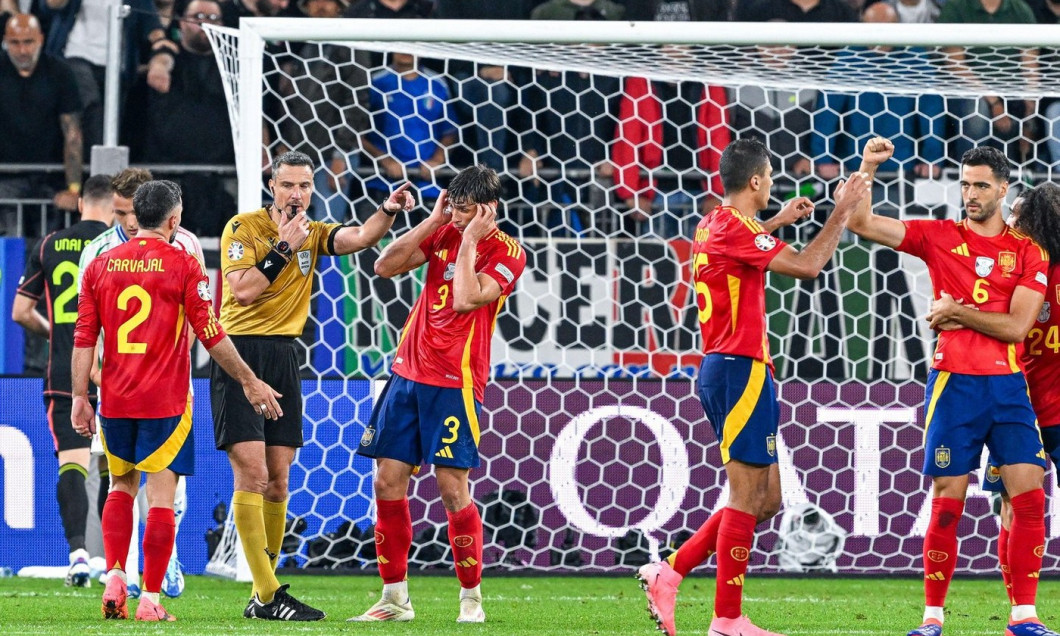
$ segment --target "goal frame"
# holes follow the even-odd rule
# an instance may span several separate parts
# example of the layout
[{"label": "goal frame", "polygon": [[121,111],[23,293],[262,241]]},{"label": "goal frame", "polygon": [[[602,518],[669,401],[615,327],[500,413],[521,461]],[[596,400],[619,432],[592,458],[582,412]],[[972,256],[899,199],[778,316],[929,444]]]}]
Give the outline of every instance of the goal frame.
[{"label": "goal frame", "polygon": [[[1060,30],[1051,25],[983,24],[962,24],[958,30],[935,24],[844,24],[841,30],[828,23],[802,24],[795,30],[789,24],[773,22],[725,22],[723,28],[712,28],[706,23],[638,22],[614,21],[593,22],[590,30],[583,21],[530,21],[422,20],[357,19],[242,18],[239,25],[239,95],[230,96],[238,101],[239,122],[253,121],[261,115],[263,107],[263,57],[267,40],[341,41],[346,42],[399,42],[403,41],[471,43],[634,44],[844,46],[1014,46],[1023,48],[1060,47]],[[251,210],[261,205],[261,150],[263,142],[261,126],[233,126],[236,148],[239,210]],[[701,81],[711,84],[712,78],[706,73]]]}]

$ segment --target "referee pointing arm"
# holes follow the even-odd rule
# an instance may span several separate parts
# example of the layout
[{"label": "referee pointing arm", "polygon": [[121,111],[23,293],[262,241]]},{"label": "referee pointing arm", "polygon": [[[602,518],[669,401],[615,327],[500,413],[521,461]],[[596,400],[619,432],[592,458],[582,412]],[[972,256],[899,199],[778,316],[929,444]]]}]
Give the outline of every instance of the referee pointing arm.
[{"label": "referee pointing arm", "polygon": [[376,245],[391,227],[398,212],[411,209],[415,201],[406,184],[398,188],[361,227],[307,220],[305,208],[312,196],[314,164],[308,156],[299,152],[288,152],[274,158],[269,186],[274,203],[255,211],[237,215],[228,222],[220,239],[223,280],[221,320],[249,367],[282,394],[283,417],[266,425],[260,405],[247,402],[238,384],[215,364],[211,370],[211,391],[216,447],[227,452],[234,475],[233,508],[235,523],[253,578],[253,595],[244,612],[244,617],[280,620],[321,620],[325,614],[294,599],[276,579],[275,570],[285,529],[289,470],[297,448],[303,446],[300,374],[295,337],[301,334],[308,317],[315,265],[320,255],[345,255]]}]

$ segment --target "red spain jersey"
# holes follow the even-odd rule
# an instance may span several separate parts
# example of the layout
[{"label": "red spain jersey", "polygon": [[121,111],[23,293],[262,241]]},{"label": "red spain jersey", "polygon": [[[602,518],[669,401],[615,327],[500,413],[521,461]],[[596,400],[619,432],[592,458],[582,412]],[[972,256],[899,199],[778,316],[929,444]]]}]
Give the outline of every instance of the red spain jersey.
[{"label": "red spain jersey", "polygon": [[475,400],[482,401],[486,382],[490,371],[491,339],[497,317],[525,267],[526,255],[519,243],[498,229],[478,243],[475,272],[488,275],[501,286],[501,294],[495,301],[466,314],[459,314],[453,308],[452,288],[455,275],[457,254],[461,245],[462,233],[451,223],[441,227],[419,245],[428,258],[423,290],[404,325],[391,371],[409,380],[434,386],[454,388],[473,388]]},{"label": "red spain jersey", "polygon": [[101,401],[101,415],[111,418],[164,418],[184,414],[188,398],[188,384],[180,380],[190,376],[190,360],[187,324],[191,324],[199,340],[209,350],[226,335],[213,313],[208,280],[202,265],[194,256],[159,239],[134,238],[94,259],[85,272],[79,299],[74,347],[91,348],[96,344],[100,329],[104,332]]},{"label": "red spain jersey", "polygon": [[1021,358],[1024,364],[1032,405],[1041,427],[1060,426],[1060,262],[1049,266],[1045,302],[1035,324],[1028,333]]},{"label": "red spain jersey", "polygon": [[[944,291],[963,304],[973,304],[982,311],[1008,312],[1015,287],[1024,286],[1041,293],[1045,292],[1047,255],[1031,238],[1008,227],[996,237],[984,237],[970,230],[965,221],[939,220],[905,221],[906,235],[897,249],[923,259],[927,265],[935,299]],[[972,375],[998,375],[1022,371],[1016,344],[1006,343],[971,329],[939,332],[932,368],[939,370]]]},{"label": "red spain jersey", "polygon": [[744,215],[734,207],[718,206],[704,217],[698,225],[693,239],[692,276],[695,289],[704,354],[722,353],[749,357],[772,365],[766,331],[765,292],[765,269],[787,244],[767,233],[755,219]]}]

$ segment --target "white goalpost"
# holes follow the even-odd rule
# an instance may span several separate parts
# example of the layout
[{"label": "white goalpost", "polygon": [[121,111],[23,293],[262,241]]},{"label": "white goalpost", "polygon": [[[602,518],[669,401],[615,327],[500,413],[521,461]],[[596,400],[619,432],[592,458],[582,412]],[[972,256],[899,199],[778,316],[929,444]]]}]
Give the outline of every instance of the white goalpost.
[{"label": "white goalpost", "polygon": [[[491,380],[484,403],[481,469],[472,473],[474,497],[485,510],[487,568],[609,572],[626,570],[675,546],[726,501],[727,490],[714,439],[694,391],[699,339],[688,267],[690,230],[717,195],[717,157],[727,141],[752,134],[765,140],[775,155],[776,199],[809,194],[820,212],[802,226],[785,230],[784,240],[804,245],[827,214],[834,178],[856,161],[866,135],[891,130],[906,154],[882,173],[874,195],[877,205],[898,218],[955,218],[961,213],[952,175],[963,147],[989,142],[1007,150],[1020,185],[1051,178],[1060,163],[1060,146],[1050,154],[1051,104],[1060,101],[1059,32],[1050,26],[731,23],[516,22],[252,18],[237,31],[206,25],[226,84],[238,168],[240,212],[255,209],[263,202],[262,158],[286,149],[301,149],[320,161],[313,212],[317,218],[353,218],[395,182],[408,177],[428,202],[458,169],[479,160],[498,168],[505,183],[504,221],[528,251],[527,273],[498,319]],[[933,335],[918,320],[930,302],[930,284],[920,263],[847,237],[821,278],[801,284],[771,278],[766,303],[783,413],[775,450],[781,462],[785,510],[758,539],[757,571],[829,571],[851,574],[918,573],[930,499],[920,471],[923,385]],[[296,549],[280,558],[293,567],[373,569],[371,462],[353,456],[374,400],[373,381],[386,377],[399,330],[420,287],[417,276],[386,282],[373,277],[374,252],[322,261],[304,346],[305,443],[292,472],[289,514],[306,522]],[[428,478],[413,485],[414,568],[451,567],[440,500]],[[958,572],[993,571],[997,524],[986,495],[972,486]],[[236,577],[240,547],[230,520],[208,572]],[[425,146],[442,158],[437,166],[422,156],[390,164],[407,147]],[[1052,498],[1049,537],[1060,537],[1060,508]],[[984,96],[1001,99],[1005,113],[983,112],[979,101]],[[1046,549],[1045,570],[1060,571],[1058,551]],[[400,54],[413,55],[412,70],[393,70]]]}]

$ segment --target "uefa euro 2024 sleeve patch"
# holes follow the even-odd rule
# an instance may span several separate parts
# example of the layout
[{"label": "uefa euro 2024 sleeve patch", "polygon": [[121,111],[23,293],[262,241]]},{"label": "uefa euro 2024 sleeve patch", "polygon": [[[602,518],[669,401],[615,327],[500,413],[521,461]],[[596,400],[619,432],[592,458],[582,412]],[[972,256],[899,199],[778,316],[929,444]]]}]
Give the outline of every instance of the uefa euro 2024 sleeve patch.
[{"label": "uefa euro 2024 sleeve patch", "polygon": [[239,242],[233,242],[228,246],[227,256],[230,261],[237,261],[241,260],[244,254],[244,246]]},{"label": "uefa euro 2024 sleeve patch", "polygon": [[197,292],[199,296],[202,300],[207,302],[211,301],[211,295],[209,285],[207,281],[203,280],[198,282],[197,288]]},{"label": "uefa euro 2024 sleeve patch", "polygon": [[510,285],[515,277],[513,272],[503,264],[498,263],[495,267],[495,269]]},{"label": "uefa euro 2024 sleeve patch", "polygon": [[754,241],[756,247],[762,251],[768,252],[776,247],[776,239],[770,235],[766,234],[756,234]]}]

